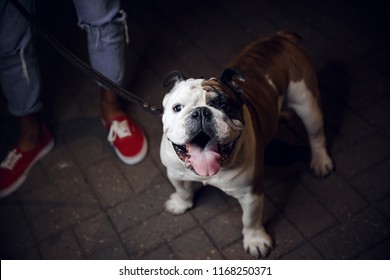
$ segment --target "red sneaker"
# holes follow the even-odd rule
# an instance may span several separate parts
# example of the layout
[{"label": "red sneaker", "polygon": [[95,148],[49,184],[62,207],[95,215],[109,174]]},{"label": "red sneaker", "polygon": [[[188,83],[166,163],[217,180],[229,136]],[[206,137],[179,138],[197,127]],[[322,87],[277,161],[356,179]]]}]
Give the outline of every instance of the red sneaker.
[{"label": "red sneaker", "polygon": [[33,150],[27,151],[22,151],[16,146],[10,151],[5,159],[1,162],[0,167],[0,198],[7,196],[18,189],[25,181],[30,170],[35,163],[49,153],[54,146],[54,141],[52,136],[48,129],[44,128],[41,138],[36,146]]},{"label": "red sneaker", "polygon": [[134,123],[131,119],[124,115],[120,115],[113,120],[111,124],[105,125],[109,131],[108,136],[108,140],[113,146],[115,151],[118,156],[123,162],[127,164],[132,165],[136,164],[140,162],[145,158],[147,153],[148,147],[147,141],[140,127]]}]

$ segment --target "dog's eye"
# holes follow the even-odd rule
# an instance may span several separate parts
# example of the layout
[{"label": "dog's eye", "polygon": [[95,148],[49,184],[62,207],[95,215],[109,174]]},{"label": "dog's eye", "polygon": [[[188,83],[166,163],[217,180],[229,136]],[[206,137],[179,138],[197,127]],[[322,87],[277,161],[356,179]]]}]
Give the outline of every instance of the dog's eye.
[{"label": "dog's eye", "polygon": [[220,108],[224,110],[228,110],[230,106],[228,105],[230,104],[223,102],[225,103],[221,103],[220,106]]},{"label": "dog's eye", "polygon": [[173,106],[173,111],[176,112],[176,113],[181,111],[183,106],[179,104],[177,104]]}]

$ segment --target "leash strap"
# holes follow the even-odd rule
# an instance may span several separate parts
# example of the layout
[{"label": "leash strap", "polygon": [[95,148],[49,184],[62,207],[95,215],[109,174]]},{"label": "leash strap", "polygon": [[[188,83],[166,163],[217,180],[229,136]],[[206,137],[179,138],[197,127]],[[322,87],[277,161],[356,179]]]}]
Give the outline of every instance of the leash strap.
[{"label": "leash strap", "polygon": [[42,25],[38,22],[34,16],[30,13],[20,4],[18,0],[7,0],[12,3],[16,9],[20,12],[23,17],[36,27],[41,36],[51,45],[63,56],[70,62],[89,76],[94,79],[100,82],[101,84],[110,89],[118,95],[128,101],[141,106],[147,111],[152,113],[158,116],[162,116],[163,112],[163,109],[151,105],[140,98],[134,94],[124,89],[120,86],[99,72],[92,68],[87,64],[67,49],[60,43],[50,34],[44,29]]}]

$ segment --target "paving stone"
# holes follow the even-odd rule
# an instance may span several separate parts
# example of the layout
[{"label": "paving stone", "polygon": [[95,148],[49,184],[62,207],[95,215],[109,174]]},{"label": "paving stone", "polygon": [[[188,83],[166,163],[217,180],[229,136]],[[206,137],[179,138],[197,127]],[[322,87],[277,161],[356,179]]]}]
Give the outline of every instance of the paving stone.
[{"label": "paving stone", "polygon": [[40,243],[39,247],[42,254],[42,258],[48,260],[77,260],[84,259],[84,256],[80,247],[74,234],[71,230],[65,230],[65,231],[51,237],[47,239]]},{"label": "paving stone", "polygon": [[48,179],[45,173],[45,171],[41,164],[42,163],[38,163],[32,167],[28,175],[28,178],[17,191],[16,193],[17,193],[19,197],[25,197],[34,192],[45,186],[46,186]]},{"label": "paving stone", "polygon": [[322,15],[322,19],[316,27],[321,30],[321,32],[325,34],[337,42],[349,42],[354,40],[359,37],[359,33],[354,30],[348,26],[348,25],[341,21],[331,15]]},{"label": "paving stone", "polygon": [[154,163],[151,158],[148,157],[140,163],[136,165],[132,166],[121,164],[118,166],[131,185],[133,190],[137,194],[143,191],[151,186],[155,185],[161,182],[161,171]]},{"label": "paving stone", "polygon": [[81,223],[86,218],[99,212],[99,208],[96,199],[89,192],[82,192],[70,198],[63,200],[52,200],[46,205],[45,209],[38,214],[30,218],[31,227],[35,237],[38,241],[42,241],[48,237],[69,227]]},{"label": "paving stone", "polygon": [[369,56],[374,53],[375,55],[382,47],[383,43],[381,44],[374,42],[374,36],[370,36],[371,40],[366,38],[368,37],[366,36],[360,36],[360,37],[351,42],[347,44],[346,45],[348,50],[354,55],[358,57],[366,56],[368,61],[370,61]]},{"label": "paving stone", "polygon": [[90,218],[79,225],[75,229],[76,236],[79,241],[84,253],[88,257],[94,254],[98,251],[106,248],[110,246],[114,250],[114,244],[118,244],[120,241],[114,229],[106,215],[103,213],[99,213],[99,214]]},{"label": "paving stone", "polygon": [[385,197],[385,198],[378,202],[377,206],[380,211],[389,218],[390,218],[390,198],[389,196]]},{"label": "paving stone", "polygon": [[[76,86],[75,91],[76,96],[75,101],[77,102],[80,112],[80,118],[92,118],[96,119],[101,117],[100,108],[100,89],[96,82],[88,77],[84,76],[81,80]],[[100,122],[100,130],[105,131]]]},{"label": "paving stone", "polygon": [[352,79],[356,81],[373,79],[380,75],[380,73],[375,66],[371,63],[360,58],[357,60],[349,61],[346,65],[345,71]]},{"label": "paving stone", "polygon": [[199,228],[196,228],[187,232],[169,243],[169,247],[175,252],[175,258],[178,259],[197,260],[222,259],[222,257],[210,241],[206,234]]},{"label": "paving stone", "polygon": [[47,176],[50,180],[55,180],[74,177],[80,177],[82,176],[81,172],[75,163],[68,146],[65,144],[57,144],[50,154],[51,155],[42,159],[41,163],[44,169]]},{"label": "paving stone", "polygon": [[291,252],[281,258],[281,259],[286,260],[322,260],[323,258],[310,244],[306,244],[296,249],[295,249]]},{"label": "paving stone", "polygon": [[221,191],[216,188],[207,186],[200,189],[196,194],[194,207],[190,210],[192,215],[197,219],[200,223],[213,217],[223,211],[229,208],[229,204],[224,198]]},{"label": "paving stone", "polygon": [[369,122],[372,125],[376,127],[380,128],[384,126],[390,122],[390,113],[388,109],[390,106],[390,97],[386,96],[382,98],[381,98],[376,102],[368,107],[360,111],[361,115],[365,117]]},{"label": "paving stone", "polygon": [[207,221],[203,226],[204,230],[211,239],[218,249],[222,249],[228,245],[241,238],[242,238],[242,212],[240,208],[233,208],[222,213]]},{"label": "paving stone", "polygon": [[103,248],[97,250],[90,255],[89,254],[88,259],[97,260],[128,260],[129,258],[128,254],[123,246],[122,242],[118,241],[116,241],[112,244],[110,244]]},{"label": "paving stone", "polygon": [[[85,147],[82,140],[85,138],[90,139],[94,141],[97,139],[105,140],[107,132],[104,128],[100,119],[99,115],[92,118],[79,118],[65,122],[59,123],[56,130],[59,138],[65,143],[69,145],[73,152],[73,154],[76,158],[77,149],[77,145],[71,145],[74,143],[80,141],[80,147]],[[87,154],[94,157],[98,155]]]},{"label": "paving stone", "polygon": [[272,189],[275,185],[282,184],[286,181],[298,174],[307,172],[307,168],[303,162],[297,163],[281,163],[281,165],[274,165],[270,164],[265,167],[264,182],[265,188],[265,192],[268,193],[270,189]]},{"label": "paving stone", "polygon": [[[280,194],[283,188],[289,189],[287,184],[281,184],[275,187],[269,193],[274,202],[282,208],[284,213],[305,236],[308,237],[315,235],[333,225],[336,221],[302,185],[298,184],[288,191],[281,195]],[[284,198],[285,202],[280,203]]]},{"label": "paving stone", "polygon": [[292,250],[302,245],[304,241],[301,234],[297,230],[283,215],[279,215],[272,220],[265,226],[273,241],[273,249],[267,257],[267,259],[278,259],[286,254]]},{"label": "paving stone", "polygon": [[346,23],[350,27],[360,31],[365,34],[373,32],[372,28],[375,24],[371,25],[370,22],[375,22],[377,19],[366,5],[363,9],[361,5],[363,3],[356,2],[355,1],[356,5],[351,5],[349,1],[342,1],[344,2],[337,1],[333,1],[327,5],[324,5],[323,8],[332,13],[334,13],[337,18]]},{"label": "paving stone", "polygon": [[325,67],[318,70],[317,75],[319,87],[326,90],[330,94],[331,94],[337,99],[345,102],[351,94],[352,90],[351,89],[350,80],[343,70],[343,66],[340,62],[336,61],[332,61],[331,63],[327,63]]},{"label": "paving stone", "polygon": [[0,218],[2,225],[0,228],[0,259],[40,259],[40,256],[31,232],[29,225],[21,208],[17,203],[13,203],[9,196],[0,205]]},{"label": "paving stone", "polygon": [[256,259],[244,250],[246,249],[243,248],[243,244],[242,240],[240,240],[222,250],[222,254],[224,257],[225,258],[229,260],[251,260]]},{"label": "paving stone", "polygon": [[[231,53],[236,53],[241,50],[241,48],[245,46],[245,43],[238,44],[243,40],[238,40],[232,41],[225,37],[223,31],[219,29],[221,28],[226,31],[225,26],[228,28],[230,33],[236,34],[235,37],[242,38],[247,35],[229,20],[222,16],[218,10],[211,11],[212,8],[204,10],[197,11],[197,7],[195,7],[182,17],[174,17],[175,22],[186,35],[192,39],[192,44],[199,48],[207,60],[208,60],[222,68],[229,63],[232,58]],[[199,12],[202,18],[207,17],[207,13],[211,13],[210,20],[206,21],[200,20],[197,14]],[[208,49],[211,48],[218,49],[218,52],[214,52],[212,56],[208,56]],[[209,32],[211,26],[216,32]],[[249,37],[247,37],[247,42],[250,42]],[[219,73],[214,73],[214,75],[221,74]]]},{"label": "paving stone", "polygon": [[103,159],[107,158],[107,153],[103,149],[103,144],[101,139],[93,135],[91,135],[78,139],[68,144],[70,147],[74,156],[75,160],[81,169],[86,169],[91,165]]},{"label": "paving stone", "polygon": [[277,27],[277,30],[285,29],[287,28],[292,30],[298,32],[303,28],[302,22],[296,21],[295,17],[288,12],[283,9],[277,4],[271,1],[265,3],[258,3],[254,4],[250,3],[254,8],[256,8],[259,14],[263,18],[268,20],[269,22]]},{"label": "paving stone", "polygon": [[[41,260],[42,258],[40,253],[37,247],[19,247],[21,248],[16,247],[17,245],[16,246],[9,250],[9,252],[7,247],[2,247],[2,250],[7,250],[7,251],[4,255],[4,258],[2,255],[1,258],[3,260]],[[23,243],[25,242],[20,242]],[[24,243],[23,246],[25,245]]]},{"label": "paving stone", "polygon": [[[201,34],[195,44],[199,45],[202,50],[206,47],[205,53],[207,53],[208,48],[213,47],[219,50],[212,55],[212,59],[216,59],[218,65],[222,65],[224,68],[232,59],[238,53],[248,44],[253,40],[246,32],[243,32],[242,28],[233,21],[226,14],[221,12],[218,6],[213,3],[209,2],[207,9],[197,5],[193,6],[192,12],[197,19],[199,19],[194,21],[202,25],[202,31],[203,29],[203,24],[206,28],[206,31]],[[225,36],[226,30],[229,30],[230,37]],[[206,21],[201,20],[205,17],[209,19]],[[215,32],[206,32],[211,29]],[[235,38],[235,40],[231,40],[230,38]],[[188,30],[184,31],[188,33]],[[221,73],[215,73],[216,75]]]},{"label": "paving stone", "polygon": [[156,216],[149,218],[140,224],[121,233],[121,237],[131,257],[136,258],[140,257],[156,248],[162,244],[174,240],[176,236],[182,234],[195,226],[196,224],[192,216],[188,213],[181,215],[175,216],[165,212],[162,212]]},{"label": "paving stone", "polygon": [[[168,70],[169,64],[158,64],[155,66],[159,66],[158,73],[162,73],[162,77],[165,77],[171,70],[176,69],[180,70],[185,76],[197,77],[202,76],[207,77],[216,75],[216,69],[215,64],[206,57],[205,54],[197,44],[198,42],[192,38],[193,33],[191,33],[191,37],[186,34],[187,31],[181,28],[182,24],[187,24],[188,18],[188,14],[182,19],[176,16],[174,17],[164,14],[166,18],[161,27],[165,30],[164,35],[159,35],[164,37],[164,41],[169,42],[169,44],[163,44],[157,48],[174,57],[173,64],[174,62],[176,67]],[[158,84],[163,84],[160,80]],[[161,92],[164,89],[160,88]]]},{"label": "paving stone", "polygon": [[382,97],[386,95],[389,91],[388,76],[378,76],[368,80],[359,80],[354,83],[350,83],[348,91],[350,97],[347,101],[350,106],[355,109],[361,109],[367,107],[367,106],[376,102]]},{"label": "paving stone", "polygon": [[244,5],[237,5],[232,1],[226,1],[219,7],[227,14],[236,22],[241,26],[243,26],[244,30],[255,38],[259,36],[269,36],[277,31],[277,28],[258,14],[262,11],[260,7],[255,8],[251,7],[248,8],[248,4],[255,5],[257,4],[254,2],[250,3],[250,2],[241,3]]},{"label": "paving stone", "polygon": [[280,211],[275,205],[272,201],[267,194],[265,194],[264,199],[263,219],[263,224],[265,224],[265,225],[269,223],[278,217],[280,213]]},{"label": "paving stone", "polygon": [[[134,46],[135,50],[145,62],[149,64],[153,71],[159,78],[159,80],[154,79],[155,81],[154,86],[159,85],[158,90],[162,92],[162,80],[168,73],[174,69],[183,70],[181,67],[185,67],[179,56],[182,43],[186,38],[164,18],[166,14],[162,13],[156,19],[156,16],[146,12],[142,17],[138,19],[139,15],[135,15],[137,18],[136,22],[133,24],[134,28],[142,33],[140,40],[137,39]],[[154,44],[150,44],[150,37],[160,42],[158,45]],[[193,49],[193,45],[186,45]],[[156,26],[156,20],[160,21]],[[180,49],[176,53],[176,48]],[[140,67],[136,69],[139,71]],[[145,89],[144,85],[142,88]]]},{"label": "paving stone", "polygon": [[55,116],[56,121],[63,122],[68,121],[80,116],[80,111],[79,104],[72,99],[69,95],[68,92],[68,88],[64,87],[62,88],[64,89],[57,90],[57,93],[58,97],[53,101],[51,103],[50,109],[51,115]]},{"label": "paving stone", "polygon": [[[312,61],[315,62],[321,61],[322,63],[319,64],[317,63],[314,64],[316,71],[320,71],[323,68],[333,64],[336,60],[335,56],[339,56],[342,52],[344,59],[351,57],[337,47],[340,46],[328,36],[322,36],[318,37],[318,28],[310,23],[302,26],[297,30],[292,30],[298,33],[303,39],[302,39],[301,43],[308,52]],[[337,58],[337,64],[341,63]],[[305,20],[310,22],[310,19]]]},{"label": "paving stone", "polygon": [[[352,144],[357,142],[366,136],[373,132],[374,128],[364,119],[350,109],[348,107],[345,103],[338,102],[333,98],[325,93],[322,97],[323,97],[324,108],[325,110],[323,111],[325,122],[331,126],[337,134],[339,134],[347,143]],[[325,111],[327,108],[329,112]]]},{"label": "paving stone", "polygon": [[172,188],[163,177],[160,177],[159,183],[152,185],[136,197],[126,200],[116,205],[115,207],[108,209],[108,214],[113,223],[118,231],[121,232],[129,228],[139,224],[151,217],[163,211],[165,202],[173,191]]},{"label": "paving stone", "polygon": [[358,259],[365,260],[389,260],[390,258],[390,239],[388,239],[384,241],[369,249],[358,257]]},{"label": "paving stone", "polygon": [[[299,133],[295,134],[290,127],[293,122],[294,130],[298,126],[294,124],[299,120],[295,120],[279,126],[278,132],[276,136],[267,146],[265,150],[265,166],[264,183],[266,191],[274,185],[282,182],[288,178],[302,172],[306,172],[310,152],[310,148],[302,139],[306,139],[306,131],[301,129],[304,127],[302,125]],[[301,138],[297,137],[298,134]]]},{"label": "paving stone", "polygon": [[390,159],[386,159],[388,160],[383,161],[356,175],[350,180],[352,186],[356,188],[360,192],[366,196],[366,198],[373,202],[376,202],[386,196],[389,196],[390,192],[389,181],[390,183],[390,176],[389,172],[390,168]]},{"label": "paving stone", "polygon": [[133,193],[133,192],[129,183],[112,160],[104,160],[88,167],[86,171],[86,174],[88,181],[94,189],[99,200],[103,207],[108,207],[112,206],[126,198],[130,197]]},{"label": "paving stone", "polygon": [[389,141],[390,137],[390,124],[388,124],[384,126],[381,130],[381,135],[382,135],[388,139]]},{"label": "paving stone", "polygon": [[336,122],[341,123],[338,133],[349,143],[353,144],[359,141],[366,136],[373,132],[373,127],[368,124],[365,120],[355,113],[349,109],[345,109],[336,121]]},{"label": "paving stone", "polygon": [[385,62],[388,61],[389,61],[389,55],[387,51],[386,53],[386,45],[384,45],[380,50],[376,52],[372,52],[372,53],[368,55],[367,60],[375,65],[380,72],[384,75],[389,75],[390,71],[390,69],[388,63]]},{"label": "paving stone", "polygon": [[323,179],[316,178],[310,174],[302,174],[301,179],[304,185],[310,190],[326,209],[330,212],[339,220],[343,220],[348,217],[351,216],[363,208],[367,207],[367,201],[360,196],[355,190],[335,173]]},{"label": "paving stone", "polygon": [[294,190],[294,189],[299,183],[299,181],[295,178],[290,178],[286,179],[280,183],[267,188],[265,191],[268,196],[278,209],[283,209],[289,198]]},{"label": "paving stone", "polygon": [[151,138],[149,141],[151,147],[149,152],[149,156],[152,160],[156,166],[158,166],[159,169],[163,171],[164,174],[166,174],[166,170],[165,166],[161,163],[160,154],[160,149],[161,137],[162,133],[158,133],[158,134]]},{"label": "paving stone", "polygon": [[390,153],[390,147],[388,144],[388,140],[376,134],[371,134],[360,141],[354,145],[349,146],[341,152],[334,155],[334,161],[336,162],[337,170],[344,178],[349,178],[354,175],[358,174],[362,171],[388,157]]},{"label": "paving stone", "polygon": [[141,257],[140,259],[151,260],[173,260],[175,259],[173,254],[170,250],[168,246],[164,244],[161,245],[161,246],[147,254]]},{"label": "paving stone", "polygon": [[[39,187],[36,189],[26,192],[21,192],[20,194],[21,202],[28,217],[33,217],[43,212],[52,210],[54,208],[59,208],[63,206],[71,207],[77,205],[74,199],[81,193],[89,193],[90,189],[82,177],[70,177],[68,178],[58,179],[55,181],[44,180],[38,183]],[[92,194],[88,196],[83,195],[87,200],[84,201],[88,206],[84,208],[93,208],[97,209],[97,203]],[[75,199],[80,203],[81,199]],[[92,199],[88,202],[88,198]]]},{"label": "paving stone", "polygon": [[326,259],[352,259],[357,257],[359,253],[368,249],[382,241],[389,238],[390,234],[390,222],[372,208],[369,208],[364,211],[352,217],[345,223],[339,225],[329,230],[324,232],[312,240],[312,244],[317,248]]}]

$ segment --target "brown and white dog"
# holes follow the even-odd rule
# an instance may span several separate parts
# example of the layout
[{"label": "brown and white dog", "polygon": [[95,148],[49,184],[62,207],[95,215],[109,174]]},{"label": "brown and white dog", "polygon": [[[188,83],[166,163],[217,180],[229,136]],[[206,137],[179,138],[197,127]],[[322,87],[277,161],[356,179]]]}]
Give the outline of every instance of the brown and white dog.
[{"label": "brown and white dog", "polygon": [[238,200],[242,208],[243,236],[244,249],[256,257],[266,256],[273,243],[262,224],[263,198],[264,148],[277,131],[282,104],[285,100],[302,120],[308,132],[312,156],[310,166],[316,176],[325,177],[333,171],[333,163],[327,152],[316,75],[307,54],[298,43],[300,37],[287,31],[281,31],[272,37],[258,40],[247,47],[235,58],[219,79],[185,79],[181,73],[173,72],[168,76],[165,85],[174,84],[170,92],[164,97],[163,134],[160,152],[161,159],[167,170],[168,177],[176,190],[165,204],[166,210],[174,214],[180,214],[192,207],[195,189],[194,182],[215,186]]}]

